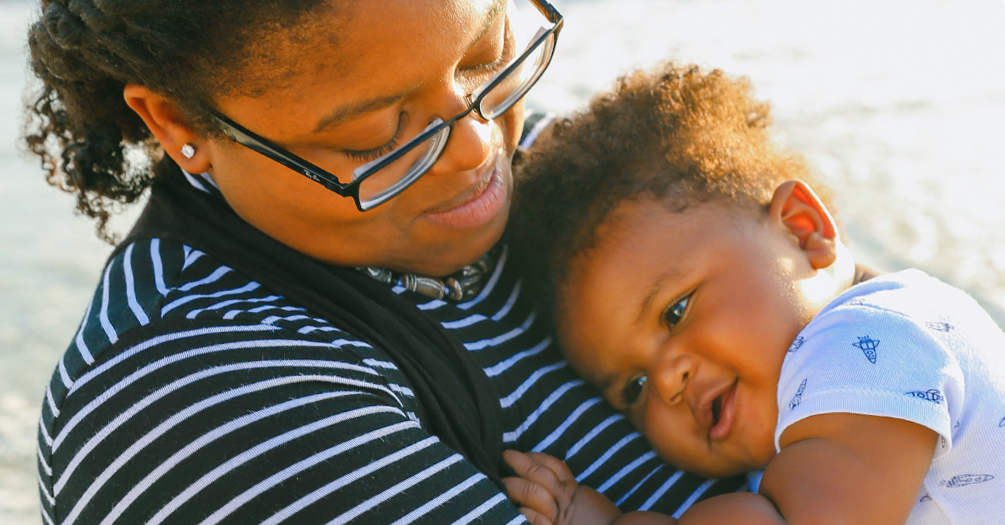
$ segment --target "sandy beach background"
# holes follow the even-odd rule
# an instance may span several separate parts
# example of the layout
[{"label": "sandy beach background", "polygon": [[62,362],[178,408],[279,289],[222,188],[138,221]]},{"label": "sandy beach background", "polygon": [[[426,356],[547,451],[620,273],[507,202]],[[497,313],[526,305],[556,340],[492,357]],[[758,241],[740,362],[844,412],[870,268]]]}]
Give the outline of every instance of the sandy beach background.
[{"label": "sandy beach background", "polygon": [[[782,140],[803,153],[835,189],[854,253],[865,262],[890,270],[916,266],[972,293],[1005,327],[1005,7],[1000,0],[631,0],[557,0],[567,20],[552,67],[528,98],[530,106],[561,112],[574,110],[627,69],[671,58],[749,76],[759,97],[773,101]],[[95,239],[92,224],[72,213],[72,199],[45,184],[39,167],[17,146],[27,72],[24,34],[36,7],[26,0],[0,0],[0,524],[39,524],[35,467],[35,428],[45,382],[75,330],[111,247]],[[128,227],[128,213],[119,228]]]}]

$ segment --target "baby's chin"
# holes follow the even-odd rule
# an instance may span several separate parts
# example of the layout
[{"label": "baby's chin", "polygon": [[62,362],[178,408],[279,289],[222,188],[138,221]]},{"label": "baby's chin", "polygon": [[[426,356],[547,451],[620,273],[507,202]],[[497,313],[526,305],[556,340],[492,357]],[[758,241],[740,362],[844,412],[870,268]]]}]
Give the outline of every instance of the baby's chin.
[{"label": "baby's chin", "polygon": [[666,462],[692,474],[707,478],[723,478],[763,469],[774,454],[773,449],[766,459],[753,459],[741,460],[729,457],[723,454],[708,454],[700,458],[676,458],[662,457]]}]

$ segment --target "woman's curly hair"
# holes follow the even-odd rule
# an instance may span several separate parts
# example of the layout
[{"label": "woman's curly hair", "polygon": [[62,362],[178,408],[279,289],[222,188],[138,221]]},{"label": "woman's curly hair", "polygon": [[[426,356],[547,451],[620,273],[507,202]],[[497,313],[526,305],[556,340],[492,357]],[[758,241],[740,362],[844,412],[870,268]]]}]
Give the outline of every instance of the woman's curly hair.
[{"label": "woman's curly hair", "polygon": [[[29,28],[30,67],[42,83],[28,108],[24,140],[28,150],[39,157],[49,183],[76,194],[78,211],[97,220],[98,236],[111,241],[105,229],[113,203],[133,203],[152,182],[155,173],[170,163],[140,118],[124,103],[123,90],[127,84],[139,84],[174,101],[195,128],[209,134],[219,134],[208,122],[205,104],[216,97],[237,92],[252,95],[257,88],[253,61],[268,58],[270,37],[284,38],[287,30],[302,21],[321,0],[42,0],[39,18]],[[130,148],[141,154],[139,163],[131,159]]]},{"label": "woman's curly hair", "polygon": [[767,206],[776,187],[786,180],[799,178],[810,182],[833,211],[828,190],[816,180],[801,157],[779,146],[772,134],[769,104],[752,99],[748,80],[731,78],[720,71],[665,63],[650,71],[635,71],[618,78],[613,90],[595,97],[587,109],[552,125],[516,167],[516,189],[508,233],[516,262],[523,267],[527,282],[552,310],[555,292],[564,282],[568,265],[574,257],[594,245],[594,232],[616,206],[625,200],[647,198],[661,200],[677,212],[691,204],[716,199],[759,210]]}]

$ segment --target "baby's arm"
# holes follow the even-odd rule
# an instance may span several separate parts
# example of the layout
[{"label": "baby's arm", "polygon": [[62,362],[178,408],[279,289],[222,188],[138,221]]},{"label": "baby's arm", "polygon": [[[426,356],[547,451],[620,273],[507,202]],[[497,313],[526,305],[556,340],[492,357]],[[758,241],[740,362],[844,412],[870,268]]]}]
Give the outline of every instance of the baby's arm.
[{"label": "baby's arm", "polygon": [[[775,519],[763,523],[816,524],[903,524],[907,519],[933,457],[937,436],[934,431],[917,424],[897,419],[849,414],[827,414],[810,417],[793,424],[785,430],[780,440],[781,452],[770,462],[761,481],[760,492],[766,499],[750,494],[731,494],[708,499],[692,507],[680,519],[679,525],[715,523],[751,523],[750,517],[755,514],[768,518],[764,513],[776,509]],[[774,509],[765,506],[768,501],[774,504]]]}]

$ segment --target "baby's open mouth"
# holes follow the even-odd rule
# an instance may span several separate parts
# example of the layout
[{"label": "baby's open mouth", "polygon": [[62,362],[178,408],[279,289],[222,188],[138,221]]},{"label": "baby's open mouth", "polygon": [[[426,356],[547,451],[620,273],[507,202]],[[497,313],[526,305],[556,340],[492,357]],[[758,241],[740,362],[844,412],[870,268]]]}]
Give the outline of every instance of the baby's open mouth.
[{"label": "baby's open mouth", "polygon": [[711,407],[713,420],[712,425],[713,427],[718,424],[720,419],[722,407],[723,400],[725,396],[728,391],[714,399]]}]

